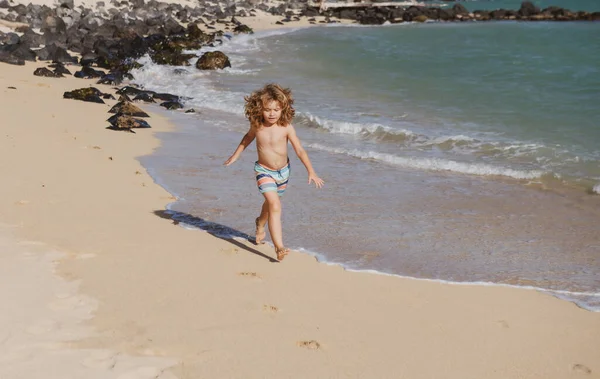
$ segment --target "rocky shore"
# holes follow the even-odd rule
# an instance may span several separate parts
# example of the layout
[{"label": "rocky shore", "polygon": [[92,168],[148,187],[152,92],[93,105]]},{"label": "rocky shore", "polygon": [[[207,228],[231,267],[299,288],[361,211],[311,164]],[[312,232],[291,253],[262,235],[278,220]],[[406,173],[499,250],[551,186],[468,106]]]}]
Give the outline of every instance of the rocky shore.
[{"label": "rocky shore", "polygon": [[[528,1],[523,2],[519,10],[469,11],[459,3],[447,8],[419,6],[379,6],[372,4],[355,4],[326,9],[311,4],[306,0],[267,3],[254,0],[232,3],[212,3],[202,0],[196,6],[140,0],[96,2],[94,9],[75,5],[74,0],[60,0],[54,9],[45,5],[23,4],[12,5],[8,0],[1,0],[0,5],[0,21],[13,27],[14,31],[6,33],[0,31],[0,62],[23,65],[25,61],[44,60],[65,63],[78,63],[85,67],[95,66],[109,70],[114,82],[121,81],[136,64],[134,60],[148,53],[156,64],[189,65],[189,60],[195,56],[184,51],[198,49],[206,45],[214,46],[222,43],[222,37],[235,33],[252,33],[253,29],[239,20],[265,14],[279,18],[276,24],[283,25],[304,20],[310,23],[333,23],[343,20],[361,24],[377,25],[387,23],[438,21],[487,21],[494,20],[551,21],[600,20],[600,12],[575,12],[557,7],[549,7],[542,10]],[[227,67],[226,57],[219,57],[214,64],[203,58],[200,69],[211,69]],[[93,75],[98,74],[88,70]]]},{"label": "rocky shore", "polygon": [[[361,24],[378,25],[391,23],[437,21],[452,22],[516,20],[521,21],[600,21],[600,12],[571,11],[571,10],[553,6],[541,9],[529,1],[524,1],[519,10],[499,9],[491,11],[477,10],[470,12],[461,4],[457,3],[450,7],[402,6],[362,6],[336,7],[322,12],[327,16],[332,18],[353,20]],[[308,7],[303,14],[309,17],[319,14],[319,8],[313,7]]]}]

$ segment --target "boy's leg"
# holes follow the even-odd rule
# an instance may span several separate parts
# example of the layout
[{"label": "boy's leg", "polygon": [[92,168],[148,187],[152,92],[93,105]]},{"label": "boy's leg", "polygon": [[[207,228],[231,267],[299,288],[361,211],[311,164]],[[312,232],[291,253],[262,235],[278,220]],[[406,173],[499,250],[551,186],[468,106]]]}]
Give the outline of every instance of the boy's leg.
[{"label": "boy's leg", "polygon": [[256,227],[256,231],[255,240],[256,244],[260,244],[264,243],[264,239],[266,235],[265,226],[268,220],[269,211],[268,204],[267,200],[265,200],[262,205],[261,212],[259,216],[255,221]]},{"label": "boy's leg", "polygon": [[277,190],[263,193],[264,196],[268,205],[268,224],[269,230],[277,255],[277,259],[280,260],[290,251],[284,247],[282,237],[281,210],[281,202]]}]

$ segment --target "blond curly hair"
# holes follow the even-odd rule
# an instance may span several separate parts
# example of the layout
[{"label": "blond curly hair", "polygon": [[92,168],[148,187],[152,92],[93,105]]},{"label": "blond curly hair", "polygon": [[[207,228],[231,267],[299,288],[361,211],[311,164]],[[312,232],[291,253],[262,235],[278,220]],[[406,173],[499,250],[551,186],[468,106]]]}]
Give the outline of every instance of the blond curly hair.
[{"label": "blond curly hair", "polygon": [[263,111],[266,104],[272,101],[277,101],[280,105],[282,110],[278,125],[284,127],[290,124],[295,114],[295,110],[293,106],[294,101],[291,92],[290,88],[284,88],[277,84],[272,83],[266,85],[259,90],[252,92],[251,95],[244,98],[245,102],[245,114],[249,121],[252,127],[257,128],[263,124]]}]

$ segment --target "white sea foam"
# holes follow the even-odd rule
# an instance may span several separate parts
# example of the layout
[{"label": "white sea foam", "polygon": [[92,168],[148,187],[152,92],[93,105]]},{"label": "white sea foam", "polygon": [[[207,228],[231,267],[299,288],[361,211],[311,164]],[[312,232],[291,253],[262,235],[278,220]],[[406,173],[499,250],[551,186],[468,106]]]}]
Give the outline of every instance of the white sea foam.
[{"label": "white sea foam", "polygon": [[[232,62],[232,68],[227,68],[219,72],[197,70],[194,66],[198,58],[189,59],[190,66],[175,67],[155,64],[147,54],[138,60],[144,67],[130,71],[135,79],[131,82],[141,86],[146,89],[161,92],[166,92],[187,98],[185,102],[187,106],[204,107],[211,109],[242,115],[243,111],[243,100],[244,94],[240,93],[216,90],[213,85],[211,78],[221,75],[253,75],[259,71],[246,65],[247,54],[260,49],[258,40],[262,38],[290,33],[301,28],[289,28],[291,29],[262,31],[251,35],[244,34],[233,36],[227,34],[222,37],[221,43],[212,47],[206,46],[198,50],[187,50],[187,52],[200,56],[205,52],[218,50],[227,54]],[[179,73],[174,73],[177,68]]]},{"label": "white sea foam", "polygon": [[545,169],[543,164],[552,160],[559,154],[562,162],[563,154],[569,153],[544,146],[540,144],[512,141],[482,140],[465,134],[429,136],[403,128],[392,127],[378,123],[358,123],[333,120],[320,117],[307,112],[300,112],[298,116],[298,123],[323,129],[333,134],[353,135],[377,140],[397,142],[414,147],[420,150],[424,149],[439,148],[463,155],[484,155],[488,157],[496,157],[502,159],[511,159],[517,157],[529,157],[532,162],[536,161]]},{"label": "white sea foam", "polygon": [[466,150],[467,153],[477,149],[482,145],[481,141],[471,137],[463,135],[453,135],[451,136],[441,136],[430,139],[426,137],[420,139],[414,142],[414,146],[421,148],[441,147],[444,148],[453,148],[460,147]]},{"label": "white sea foam", "polygon": [[233,75],[255,75],[259,71],[255,69],[238,69],[229,67],[224,69],[223,72]]},{"label": "white sea foam", "polygon": [[347,149],[330,147],[319,144],[309,144],[308,147],[337,154],[343,154],[362,159],[371,159],[380,161],[391,164],[409,168],[433,171],[447,171],[471,175],[488,176],[501,176],[519,179],[532,179],[541,177],[545,172],[534,170],[526,171],[488,165],[481,163],[467,163],[435,158],[427,158],[403,157],[390,154],[367,151],[363,151],[356,149]]},{"label": "white sea foam", "polygon": [[597,194],[600,194],[600,183],[596,184],[593,188],[592,191]]},{"label": "white sea foam", "polygon": [[[143,88],[159,92],[166,92],[187,98],[184,102],[188,106],[203,107],[238,114],[243,114],[243,94],[215,90],[212,85],[209,77],[213,73],[181,67],[175,67],[163,65],[158,65],[152,62],[147,55],[139,59],[139,62],[145,66],[131,71],[135,79],[131,82],[143,86]],[[185,70],[185,72],[178,74],[174,73],[176,68]]]},{"label": "white sea foam", "polygon": [[292,33],[304,28],[287,28],[285,29],[280,29],[260,31],[253,34],[241,34],[233,36],[225,34],[223,39],[221,39],[222,43],[213,47],[209,46],[205,46],[198,50],[191,50],[196,53],[200,52],[214,51],[218,50],[228,54],[233,54],[238,55],[241,57],[249,52],[261,50],[258,40],[265,38]]},{"label": "white sea foam", "polygon": [[457,141],[470,142],[477,141],[477,140],[471,137],[463,135],[455,135],[453,136],[444,136],[435,138],[431,140],[432,143],[437,144],[441,144],[446,143],[452,141]]},{"label": "white sea foam", "polygon": [[399,136],[409,138],[416,136],[416,134],[409,130],[405,129],[395,129],[381,124],[373,123],[364,124],[330,120],[318,117],[307,112],[303,112],[300,114],[301,118],[301,123],[303,118],[310,123],[335,134],[345,134],[361,136],[378,135],[386,134],[392,136]]},{"label": "white sea foam", "polygon": [[501,147],[502,150],[507,151],[519,151],[530,150],[534,150],[545,147],[544,145],[536,144],[524,144],[520,143],[522,144],[512,144]]}]

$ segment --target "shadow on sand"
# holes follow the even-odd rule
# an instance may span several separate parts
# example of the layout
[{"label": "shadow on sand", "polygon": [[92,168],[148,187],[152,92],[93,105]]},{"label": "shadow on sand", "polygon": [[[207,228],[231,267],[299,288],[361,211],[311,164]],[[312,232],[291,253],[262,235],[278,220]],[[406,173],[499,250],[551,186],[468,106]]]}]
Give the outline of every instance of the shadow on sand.
[{"label": "shadow on sand", "polygon": [[239,248],[266,259],[272,262],[279,262],[275,259],[268,256],[263,253],[235,240],[234,238],[242,238],[253,243],[256,242],[254,238],[244,233],[224,225],[208,221],[203,219],[186,213],[170,210],[157,210],[152,213],[161,218],[171,220],[175,226],[181,223],[189,225],[205,231],[214,236],[238,247]]}]

